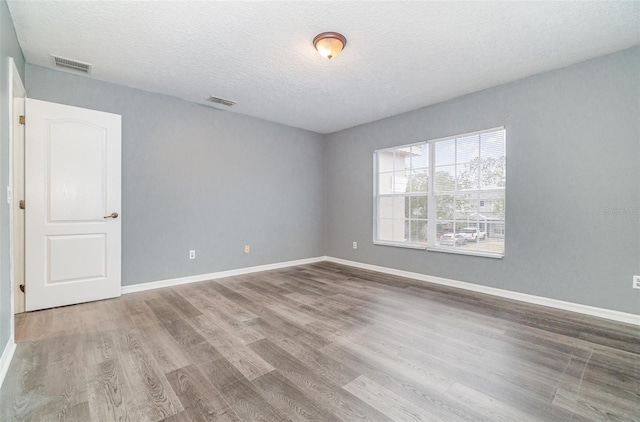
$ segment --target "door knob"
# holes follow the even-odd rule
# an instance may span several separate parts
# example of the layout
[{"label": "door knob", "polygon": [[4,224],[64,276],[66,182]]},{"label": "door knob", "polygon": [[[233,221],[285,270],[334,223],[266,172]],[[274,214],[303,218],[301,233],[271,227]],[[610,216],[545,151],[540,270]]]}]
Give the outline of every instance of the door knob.
[{"label": "door knob", "polygon": [[116,212],[114,212],[107,216],[104,216],[104,219],[111,218],[115,219],[118,218],[119,214]]}]

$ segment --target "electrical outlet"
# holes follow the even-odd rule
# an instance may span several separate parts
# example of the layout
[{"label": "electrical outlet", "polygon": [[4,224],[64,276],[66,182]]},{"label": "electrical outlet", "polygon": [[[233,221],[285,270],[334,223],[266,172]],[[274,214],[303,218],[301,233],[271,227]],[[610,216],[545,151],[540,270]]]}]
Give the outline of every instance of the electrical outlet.
[{"label": "electrical outlet", "polygon": [[244,253],[247,254],[251,253],[250,252],[250,245],[245,245],[244,249]]},{"label": "electrical outlet", "polygon": [[189,250],[189,260],[190,258],[192,260],[196,258],[196,251],[194,250]]},{"label": "electrical outlet", "polygon": [[636,275],[634,275],[633,278],[633,288],[638,289],[640,289],[640,276]]},{"label": "electrical outlet", "polygon": [[357,249],[357,242],[353,242],[353,249]]}]

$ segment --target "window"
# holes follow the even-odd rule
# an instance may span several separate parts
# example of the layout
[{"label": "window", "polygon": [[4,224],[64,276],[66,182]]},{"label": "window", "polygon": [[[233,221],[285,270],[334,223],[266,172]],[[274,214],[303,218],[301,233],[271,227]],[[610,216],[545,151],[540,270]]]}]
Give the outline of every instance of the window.
[{"label": "window", "polygon": [[404,146],[379,150],[374,153],[375,170],[374,243],[477,255],[500,257],[504,255],[506,165],[506,140],[504,127]]},{"label": "window", "polygon": [[377,187],[376,204],[377,215],[375,233],[378,241],[417,247],[426,247],[427,231],[427,203],[429,159],[428,147],[426,143],[384,150],[376,152],[376,165],[377,169],[376,182]]}]

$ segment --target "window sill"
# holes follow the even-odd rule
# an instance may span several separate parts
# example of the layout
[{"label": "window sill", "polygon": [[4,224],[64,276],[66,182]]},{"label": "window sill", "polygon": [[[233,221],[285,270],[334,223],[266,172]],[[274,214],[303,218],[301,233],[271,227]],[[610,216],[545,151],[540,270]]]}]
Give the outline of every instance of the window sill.
[{"label": "window sill", "polygon": [[498,259],[502,259],[504,257],[504,253],[496,253],[483,251],[479,251],[460,249],[447,248],[437,247],[427,247],[426,250],[432,252],[438,252],[449,253],[453,254],[466,255],[490,258]]},{"label": "window sill", "polygon": [[504,257],[504,253],[498,253],[464,249],[458,249],[434,246],[432,248],[425,245],[401,243],[378,241],[373,241],[373,245],[394,247],[419,250],[424,250],[432,252],[438,252],[462,255],[475,256],[497,259],[501,259]]},{"label": "window sill", "polygon": [[395,247],[411,249],[422,250],[426,250],[428,246],[424,245],[413,244],[401,243],[390,242],[378,241],[373,241],[374,245]]}]

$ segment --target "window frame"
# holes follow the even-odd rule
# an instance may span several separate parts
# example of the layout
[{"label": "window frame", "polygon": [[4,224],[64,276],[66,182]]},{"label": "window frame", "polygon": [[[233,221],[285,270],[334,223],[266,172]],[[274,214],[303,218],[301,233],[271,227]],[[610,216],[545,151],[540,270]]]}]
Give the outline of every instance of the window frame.
[{"label": "window frame", "polygon": [[[492,132],[504,131],[505,153],[506,159],[506,143],[507,135],[505,126],[496,127],[429,140],[397,146],[389,147],[375,150],[373,156],[373,241],[374,245],[379,245],[457,254],[502,259],[506,254],[506,236],[502,252],[495,252],[473,249],[463,249],[452,247],[439,246],[435,244],[434,236],[437,236],[437,227],[438,223],[436,205],[438,195],[435,190],[436,159],[435,148],[437,143],[450,140],[479,135]],[[383,240],[378,240],[379,209],[378,202],[381,196],[388,197],[405,197],[422,196],[427,198],[427,244]],[[401,193],[379,194],[380,175],[378,154],[385,152],[393,152],[410,147],[427,145],[428,155],[428,187],[427,192],[417,193],[413,192]],[[501,188],[479,189],[469,193],[476,193],[502,190],[506,194],[506,161],[505,164],[505,186]],[[505,217],[502,221],[502,233],[506,233],[506,208]],[[452,196],[463,195],[453,190]],[[396,172],[394,159],[394,167],[391,172],[395,176]],[[487,223],[483,228],[487,232]],[[412,172],[415,167],[411,166]],[[478,206],[478,213],[481,207]]]}]

